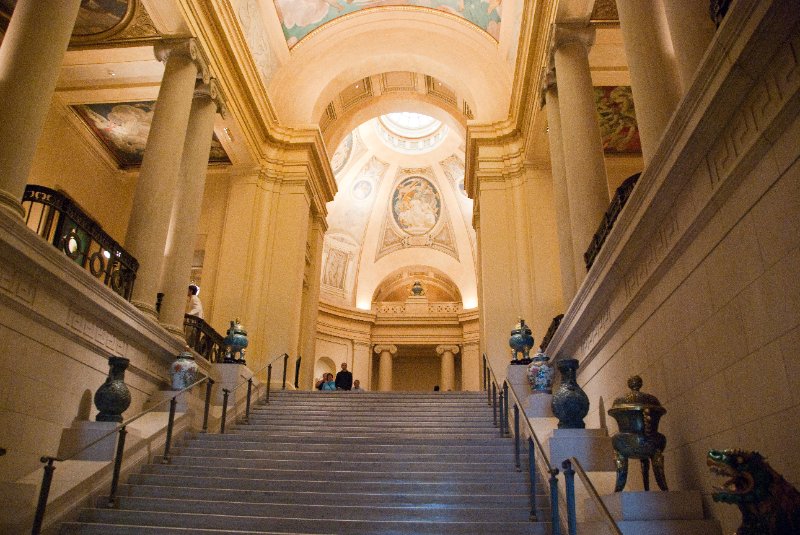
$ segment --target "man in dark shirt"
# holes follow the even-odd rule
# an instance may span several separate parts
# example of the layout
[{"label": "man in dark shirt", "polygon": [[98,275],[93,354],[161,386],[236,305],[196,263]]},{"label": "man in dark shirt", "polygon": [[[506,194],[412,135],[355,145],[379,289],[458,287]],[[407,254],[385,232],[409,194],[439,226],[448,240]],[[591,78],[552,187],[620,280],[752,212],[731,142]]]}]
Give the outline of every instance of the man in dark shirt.
[{"label": "man in dark shirt", "polygon": [[337,390],[351,390],[353,381],[353,377],[351,372],[347,370],[347,364],[342,362],[341,367],[341,371],[338,372],[336,376],[335,383]]}]

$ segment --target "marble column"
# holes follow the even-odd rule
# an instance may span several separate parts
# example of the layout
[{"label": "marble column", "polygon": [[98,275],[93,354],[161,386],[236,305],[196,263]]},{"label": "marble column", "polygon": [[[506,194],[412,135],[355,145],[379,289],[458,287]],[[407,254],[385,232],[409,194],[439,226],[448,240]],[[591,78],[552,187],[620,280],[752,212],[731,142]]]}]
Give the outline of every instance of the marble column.
[{"label": "marble column", "polygon": [[374,352],[379,355],[379,366],[378,391],[391,391],[392,387],[392,356],[397,353],[397,347],[394,345],[376,345],[374,348]]},{"label": "marble column", "polygon": [[714,24],[709,15],[709,2],[705,0],[663,0],[671,41],[674,49],[678,72],[681,81],[682,91],[685,94],[692,82],[697,69],[716,31]]},{"label": "marble column", "polygon": [[458,345],[440,345],[435,348],[436,352],[441,358],[440,387],[441,391],[450,391],[454,390],[455,384],[455,359],[454,355],[459,353],[460,349]]},{"label": "marble column", "polygon": [[0,208],[20,217],[24,216],[21,201],[32,165],[38,140],[41,135],[61,66],[77,16],[81,0],[18,0],[0,48]]},{"label": "marble column", "polygon": [[160,316],[161,321],[165,328],[183,338],[183,322],[186,300],[186,289],[190,281],[192,260],[194,255],[196,236],[196,229],[200,218],[215,116],[221,109],[221,100],[215,80],[211,80],[208,84],[200,83],[196,87],[192,103],[184,145],[177,191],[174,201],[172,225],[171,253],[167,256],[164,271],[162,290],[164,294]]},{"label": "marble column", "polygon": [[648,3],[647,9],[643,9],[640,0],[618,0],[617,5],[620,23],[631,79],[631,84],[642,148],[643,159],[646,166],[658,147],[665,130],[682,95],[679,76],[662,0],[653,0]]},{"label": "marble column", "polygon": [[568,308],[577,290],[573,256],[573,249],[569,202],[566,178],[562,140],[560,109],[554,71],[550,70],[545,76],[543,87],[543,102],[546,107],[548,126],[551,166],[558,238],[562,293],[564,305]]},{"label": "marble column", "polygon": [[352,371],[354,380],[360,380],[361,387],[367,390],[374,390],[371,381],[372,373],[370,345],[369,340],[361,340],[355,339],[353,342],[353,360]]},{"label": "marble column", "polygon": [[156,317],[155,302],[159,286],[169,225],[175,192],[179,174],[194,90],[199,69],[204,69],[196,43],[193,39],[159,42],[154,48],[156,58],[167,63],[163,77],[133,200],[133,206],[127,229],[125,248],[140,262],[131,302],[147,314]]},{"label": "marble column", "polygon": [[[314,381],[314,368],[317,334],[317,323],[319,303],[323,243],[327,225],[324,215],[314,214],[310,223],[308,233],[306,271],[303,284],[302,311],[300,333],[300,345],[302,357],[299,384],[301,389],[311,389]],[[356,379],[356,370],[352,364],[350,369]]]},{"label": "marble column", "polygon": [[586,271],[583,255],[604,215],[609,203],[608,189],[604,158],[597,116],[594,94],[588,60],[588,51],[594,39],[594,30],[591,26],[558,24],[554,33],[554,60],[557,77],[564,164],[567,187],[573,255],[572,256],[576,287],[583,281]]}]

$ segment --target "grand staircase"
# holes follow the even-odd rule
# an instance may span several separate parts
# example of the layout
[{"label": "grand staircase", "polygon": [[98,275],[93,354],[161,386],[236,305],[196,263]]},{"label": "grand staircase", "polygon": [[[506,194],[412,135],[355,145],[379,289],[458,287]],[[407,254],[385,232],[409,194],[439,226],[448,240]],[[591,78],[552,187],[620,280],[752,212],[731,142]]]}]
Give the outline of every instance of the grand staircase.
[{"label": "grand staircase", "polygon": [[[237,425],[224,434],[202,434],[188,440],[173,456],[171,464],[151,463],[121,486],[118,509],[104,508],[102,498],[97,508],[82,510],[77,522],[63,524],[61,534],[213,534],[226,533],[447,535],[452,534],[549,534],[549,524],[531,521],[526,464],[519,473],[514,469],[514,445],[510,438],[500,438],[484,395],[477,393],[416,393],[284,392],[273,394],[269,405],[255,406],[249,422]],[[549,518],[547,511],[539,511],[539,519]],[[548,500],[540,491],[539,504]]]}]

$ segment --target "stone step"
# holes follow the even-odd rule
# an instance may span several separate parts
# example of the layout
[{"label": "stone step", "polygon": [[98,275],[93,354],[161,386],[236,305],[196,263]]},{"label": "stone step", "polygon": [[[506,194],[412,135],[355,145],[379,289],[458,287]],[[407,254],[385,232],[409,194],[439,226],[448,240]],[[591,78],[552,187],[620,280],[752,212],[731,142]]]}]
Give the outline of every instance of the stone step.
[{"label": "stone step", "polygon": [[[383,534],[406,535],[472,535],[480,533],[502,533],[508,535],[545,535],[548,529],[545,524],[526,522],[495,522],[487,521],[465,522],[453,522],[350,520],[327,519],[323,521],[275,517],[227,515],[141,511],[131,511],[116,509],[86,509],[81,512],[79,522],[98,523],[143,527],[142,526],[186,528],[197,534],[197,529],[208,530],[223,530],[227,532],[248,531],[257,533],[267,528],[268,533],[279,533],[371,535]],[[61,533],[86,533],[75,523],[67,523]],[[116,526],[110,533],[121,533]]]},{"label": "stone step", "polygon": [[240,435],[256,435],[268,440],[271,436],[277,438],[284,437],[343,438],[353,440],[362,440],[379,439],[395,441],[426,440],[454,441],[459,440],[475,441],[483,439],[489,441],[499,438],[499,432],[494,430],[485,432],[463,433],[454,432],[448,433],[437,433],[429,431],[418,431],[396,432],[389,430],[358,430],[337,432],[329,430],[323,432],[315,430],[302,431],[298,430],[284,433],[274,430],[266,430],[250,427],[246,425],[239,425],[233,433]]},{"label": "stone step", "polygon": [[318,490],[321,483],[332,492],[341,492],[356,491],[360,492],[417,493],[467,494],[474,493],[494,493],[523,494],[528,492],[529,486],[520,477],[518,481],[503,481],[501,489],[497,481],[487,482],[431,481],[426,482],[414,481],[405,481],[400,479],[372,481],[361,479],[353,479],[349,481],[339,481],[326,479],[321,476],[316,479],[302,480],[288,480],[239,478],[151,473],[140,473],[130,475],[128,482],[132,484],[147,484],[169,486],[187,486],[226,489],[259,490],[277,490],[303,492]]},{"label": "stone step", "polygon": [[[387,419],[373,414],[355,415],[349,414],[325,415],[289,413],[285,414],[276,414],[272,413],[262,414],[251,412],[249,424],[261,424],[286,425],[311,427],[320,424],[327,426],[355,425],[364,426],[383,427],[387,425]],[[435,417],[428,415],[404,415],[391,418],[392,426],[407,426],[428,427],[439,426],[451,428],[462,427],[473,427],[477,428],[494,427],[491,418],[479,417],[453,417],[449,416]],[[298,422],[299,415],[303,421]]]},{"label": "stone step", "polygon": [[310,433],[306,434],[283,434],[264,432],[248,431],[241,426],[224,435],[216,434],[208,434],[199,436],[197,440],[201,444],[222,443],[238,443],[247,442],[265,444],[328,445],[343,444],[357,446],[389,446],[397,448],[401,447],[426,446],[448,449],[452,447],[460,447],[484,448],[488,451],[514,447],[511,439],[500,439],[499,434],[484,436],[471,436],[464,438],[449,436],[420,436],[410,437],[403,435],[394,436],[389,434],[370,436],[356,434],[337,436]]},{"label": "stone step", "polygon": [[482,483],[493,484],[497,477],[508,477],[517,475],[513,466],[506,466],[494,473],[468,471],[466,472],[457,471],[455,467],[449,471],[441,472],[394,470],[358,470],[351,466],[337,470],[312,470],[308,469],[237,467],[169,465],[159,464],[151,464],[143,467],[142,474],[158,474],[201,477],[231,478],[258,480],[292,480],[298,482],[357,482],[361,483],[400,482],[427,483]]},{"label": "stone step", "polygon": [[[340,498],[338,503],[325,505],[313,503],[309,500],[297,503],[243,502],[236,502],[229,499],[202,500],[181,498],[154,498],[121,496],[117,507],[122,510],[185,513],[203,512],[203,514],[272,517],[280,516],[297,519],[401,521],[454,522],[467,522],[482,521],[490,518],[494,522],[528,522],[529,511],[520,507],[504,507],[497,505],[490,507],[475,505],[468,507],[453,505],[429,504],[400,506],[394,505],[353,505]],[[98,507],[102,509],[108,502],[108,497],[98,498]]]},{"label": "stone step", "polygon": [[[213,458],[221,456],[239,460],[258,459],[295,460],[318,460],[322,455],[344,460],[364,458],[377,461],[420,461],[437,460],[442,463],[457,462],[473,463],[477,464],[485,461],[514,463],[513,450],[507,447],[488,453],[485,447],[466,447],[438,448],[419,446],[406,446],[401,449],[390,445],[353,447],[349,448],[344,445],[337,445],[336,449],[328,445],[309,445],[303,450],[294,448],[295,444],[273,444],[212,442],[207,446],[200,446],[194,443],[172,449],[176,455],[185,455],[201,458]],[[526,458],[523,451],[521,459]],[[228,447],[231,443],[236,447]]]}]

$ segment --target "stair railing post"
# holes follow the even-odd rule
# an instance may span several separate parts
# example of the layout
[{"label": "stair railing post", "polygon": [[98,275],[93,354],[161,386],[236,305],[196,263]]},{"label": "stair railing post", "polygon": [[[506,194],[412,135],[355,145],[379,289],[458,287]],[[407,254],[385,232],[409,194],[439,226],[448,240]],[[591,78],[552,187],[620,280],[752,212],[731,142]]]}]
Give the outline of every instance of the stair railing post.
[{"label": "stair railing post", "polygon": [[286,382],[287,372],[288,358],[289,358],[288,354],[284,354],[283,363],[283,371],[282,386],[282,390],[286,390]]},{"label": "stair railing post", "polygon": [[560,471],[556,468],[551,468],[549,481],[550,491],[552,535],[561,535],[561,530],[559,510],[558,481],[557,476]]},{"label": "stair railing post", "polygon": [[497,415],[497,391],[496,384],[492,382],[491,389],[492,402],[493,416],[493,424],[496,428],[498,426]]},{"label": "stair railing post", "polygon": [[225,428],[227,411],[228,399],[230,392],[229,390],[224,388],[223,391],[223,403],[221,419],[220,434],[225,434]]},{"label": "stair railing post", "polygon": [[510,431],[508,416],[509,410],[510,409],[509,402],[509,390],[508,383],[504,380],[503,387],[503,406],[506,409],[502,412],[504,425],[503,429],[506,431],[503,434],[503,436],[507,435]]},{"label": "stair railing post", "polygon": [[52,457],[42,457],[41,462],[45,463],[43,477],[32,528],[32,535],[40,535],[50,489],[55,468],[54,463],[55,459]]},{"label": "stair railing post", "polygon": [[294,385],[295,389],[299,389],[299,377],[301,361],[302,356],[298,355],[295,365],[295,376]]},{"label": "stair railing post", "polygon": [[273,364],[269,364],[267,368],[267,383],[265,399],[265,403],[268,404],[269,402],[271,385],[272,365]]},{"label": "stair railing post", "polygon": [[529,436],[528,441],[529,476],[530,486],[530,520],[534,522],[538,521],[537,513],[536,494],[536,465],[535,448],[533,438]]},{"label": "stair railing post", "polygon": [[207,433],[208,427],[208,422],[211,399],[212,389],[214,382],[212,378],[208,378],[205,399],[204,412],[202,428],[202,433]]},{"label": "stair railing post", "polygon": [[170,452],[174,423],[177,401],[177,396],[171,397],[166,437],[164,451],[162,458],[162,464],[170,464],[171,462]]},{"label": "stair railing post", "polygon": [[563,461],[562,466],[565,479],[565,486],[567,509],[567,515],[568,531],[569,535],[577,535],[577,528],[576,507],[574,481],[575,472],[569,459]]},{"label": "stair railing post", "polygon": [[111,485],[108,502],[108,507],[117,507],[118,504],[116,495],[119,481],[124,451],[125,440],[127,433],[126,426],[120,427],[115,458]]},{"label": "stair railing post", "polygon": [[250,410],[251,400],[251,395],[253,382],[252,377],[248,379],[246,402],[246,406],[245,417],[244,422],[249,423]]},{"label": "stair railing post", "polygon": [[515,403],[513,407],[514,419],[514,436],[515,458],[515,466],[517,471],[521,471],[520,450],[520,413],[518,405]]},{"label": "stair railing post", "polygon": [[500,437],[505,437],[505,429],[506,413],[506,409],[504,403],[504,397],[502,387],[499,393],[499,415],[500,433]]}]

